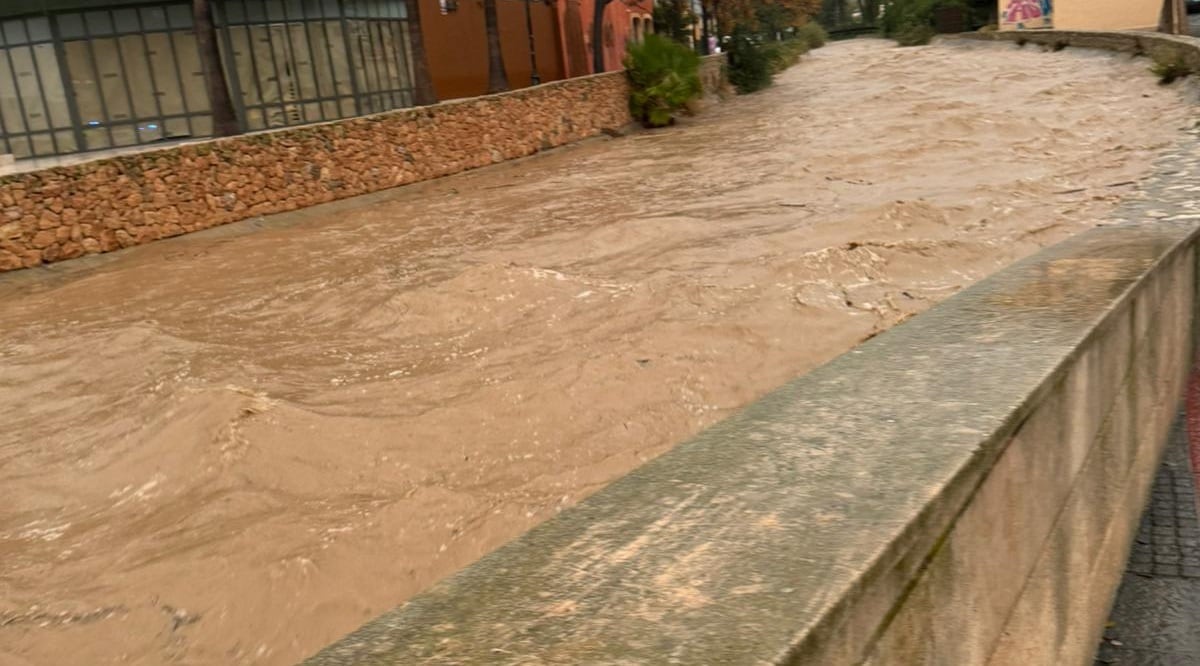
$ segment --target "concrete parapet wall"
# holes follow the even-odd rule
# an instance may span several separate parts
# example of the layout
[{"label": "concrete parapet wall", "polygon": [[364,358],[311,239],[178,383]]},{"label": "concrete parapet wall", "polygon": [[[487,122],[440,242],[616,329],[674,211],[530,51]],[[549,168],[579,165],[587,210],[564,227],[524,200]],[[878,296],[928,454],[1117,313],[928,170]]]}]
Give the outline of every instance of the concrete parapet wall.
[{"label": "concrete parapet wall", "polygon": [[702,57],[699,75],[704,95],[708,97],[730,95],[732,91],[724,70],[725,56],[721,54],[716,54]]},{"label": "concrete parapet wall", "polygon": [[1196,291],[1196,224],[1165,222],[1096,228],[1024,260],[774,392],[311,658],[309,666],[388,664],[998,664],[1090,664],[1190,364]]},{"label": "concrete parapet wall", "polygon": [[1090,48],[1122,52],[1170,61],[1174,60],[1186,64],[1194,71],[1200,71],[1200,39],[1153,32],[1137,31],[1114,32],[1110,31],[1027,30],[974,33],[965,33],[953,37],[987,41],[1007,41],[1022,44],[1028,43],[1054,48],[1074,47],[1079,48]]},{"label": "concrete parapet wall", "polygon": [[[933,552],[893,621],[883,631],[867,663],[1032,664],[1091,664],[1158,462],[1190,368],[1196,258],[1191,244],[1163,258],[1124,299],[1114,300],[1083,343],[1065,360],[1036,398],[943,541]],[[1084,280],[1120,267],[1119,257],[1088,256],[1053,260],[1045,269]],[[1062,283],[1041,293],[1050,308],[1078,294]]]}]

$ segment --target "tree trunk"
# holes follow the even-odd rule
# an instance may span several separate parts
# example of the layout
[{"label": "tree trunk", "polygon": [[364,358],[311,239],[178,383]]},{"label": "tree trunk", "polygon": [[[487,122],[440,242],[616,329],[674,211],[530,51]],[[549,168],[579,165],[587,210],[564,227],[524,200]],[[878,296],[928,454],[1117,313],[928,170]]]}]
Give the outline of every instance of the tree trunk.
[{"label": "tree trunk", "polygon": [[503,92],[509,90],[509,85],[506,74],[501,48],[496,5],[496,0],[483,0],[484,6],[488,53],[488,67],[489,71],[487,91],[489,94]]},{"label": "tree trunk", "polygon": [[217,44],[217,37],[208,0],[192,0],[194,30],[200,62],[203,72],[211,108],[214,136],[229,136],[241,133],[230,95]]},{"label": "tree trunk", "polygon": [[568,0],[563,23],[568,65],[567,70],[571,77],[585,76],[589,73],[588,56],[582,28],[583,24],[578,0]]},{"label": "tree trunk", "polygon": [[419,106],[434,104],[437,100],[429,70],[427,56],[423,41],[420,0],[407,0],[407,26],[412,58],[414,94],[414,103]]},{"label": "tree trunk", "polygon": [[605,72],[603,34],[605,9],[611,0],[595,0],[592,30],[593,73]]},{"label": "tree trunk", "polygon": [[878,0],[864,0],[862,12],[862,24],[874,26],[878,18],[878,13],[879,5]]}]

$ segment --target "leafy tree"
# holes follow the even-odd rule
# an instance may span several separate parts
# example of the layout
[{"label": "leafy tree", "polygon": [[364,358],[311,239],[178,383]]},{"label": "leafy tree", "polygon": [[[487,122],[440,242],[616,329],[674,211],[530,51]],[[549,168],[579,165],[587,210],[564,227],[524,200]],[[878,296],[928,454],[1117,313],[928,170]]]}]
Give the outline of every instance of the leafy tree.
[{"label": "leafy tree", "polygon": [[720,0],[714,3],[714,12],[720,34],[730,34],[738,27],[743,27],[749,30],[757,28],[757,22],[755,14],[756,5],[758,0]]},{"label": "leafy tree", "polygon": [[817,15],[821,8],[821,0],[720,0],[714,9],[722,32],[730,32],[737,26],[745,27],[751,31],[780,32],[787,28],[800,25],[809,18]]},{"label": "leafy tree", "polygon": [[689,44],[693,26],[696,18],[687,5],[685,0],[660,0],[654,3],[653,12],[653,22],[655,34],[663,35],[681,44]]},{"label": "leafy tree", "polygon": [[738,25],[733,31],[727,46],[727,75],[730,82],[741,94],[747,94],[770,86],[772,82],[772,68],[770,56],[767,52],[757,41],[753,32],[743,25]]},{"label": "leafy tree", "polygon": [[[819,12],[820,22],[827,26],[845,26],[857,24],[868,26],[874,26],[880,18],[880,9],[883,5],[885,0],[823,0]],[[853,18],[855,11],[860,16],[857,20]]]},{"label": "leafy tree", "polygon": [[879,18],[881,4],[880,0],[858,0],[859,10],[860,8],[861,23],[865,25],[875,25]]},{"label": "leafy tree", "polygon": [[978,27],[994,20],[996,5],[989,0],[889,0],[879,22],[885,36],[893,37],[902,32],[931,34],[939,12],[944,9],[958,9],[965,13],[967,23],[966,27]]},{"label": "leafy tree", "polygon": [[779,39],[788,27],[792,26],[797,17],[783,4],[776,2],[764,2],[755,7],[755,17],[758,28],[769,37],[775,39]]}]

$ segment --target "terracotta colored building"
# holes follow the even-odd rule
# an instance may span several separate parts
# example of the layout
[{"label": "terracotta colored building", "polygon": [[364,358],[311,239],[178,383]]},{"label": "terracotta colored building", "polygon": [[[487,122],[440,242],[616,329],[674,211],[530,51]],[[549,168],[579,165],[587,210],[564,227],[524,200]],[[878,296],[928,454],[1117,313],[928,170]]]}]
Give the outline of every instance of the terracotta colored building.
[{"label": "terracotta colored building", "polygon": [[[601,47],[604,57],[604,71],[620,70],[626,51],[626,45],[631,41],[640,41],[645,35],[653,32],[653,0],[611,0],[604,10],[604,27]],[[564,56],[568,76],[578,76],[593,73],[593,18],[596,0],[556,0],[559,14],[562,37],[561,51]]]},{"label": "terracotta colored building", "polygon": [[[482,95],[487,89],[487,49],[483,0],[419,0],[421,4],[422,31],[432,79],[439,100]],[[503,58],[508,81],[512,89],[530,85],[532,69],[529,37],[525,12],[527,7],[533,28],[534,56],[540,81],[546,82],[567,77],[561,46],[559,12],[556,6],[539,0],[496,0]]]}]

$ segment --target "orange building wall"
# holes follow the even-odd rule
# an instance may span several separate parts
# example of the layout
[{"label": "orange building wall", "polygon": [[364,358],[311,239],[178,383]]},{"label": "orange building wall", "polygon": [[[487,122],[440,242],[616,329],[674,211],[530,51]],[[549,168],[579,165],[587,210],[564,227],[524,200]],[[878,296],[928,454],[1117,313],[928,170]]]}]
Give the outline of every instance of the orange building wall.
[{"label": "orange building wall", "polygon": [[[440,0],[419,0],[421,4],[422,33],[424,38],[431,76],[438,99],[442,100],[481,95],[486,93],[488,66],[483,0],[458,0],[457,10],[442,14]],[[525,0],[496,0],[503,58],[510,89],[530,86],[530,60],[525,18]],[[559,27],[556,7],[539,1],[530,3],[538,70],[542,83],[566,77],[560,50]]]},{"label": "orange building wall", "polygon": [[[575,76],[592,73],[592,27],[594,7],[594,0],[555,0],[558,4],[562,37],[561,49],[564,55],[566,71]],[[606,72],[620,69],[626,52],[626,44],[632,37],[632,25],[635,18],[649,22],[652,16],[652,0],[612,0],[605,9],[604,20],[605,29],[602,44]],[[569,32],[573,27],[570,18],[577,13],[580,18],[580,31],[582,39],[582,51],[584,63],[578,63],[580,50],[578,45],[573,45]]]},{"label": "orange building wall", "polygon": [[[1041,0],[999,0],[998,5],[1001,29],[1026,29],[1049,28],[1064,30],[1156,30],[1163,6],[1162,0],[1052,0],[1048,3]],[[1005,20],[1006,16],[1017,16],[1019,20]]]},{"label": "orange building wall", "polygon": [[1128,30],[1133,29],[1156,30],[1162,9],[1162,0],[1057,0],[1054,15],[1055,27],[1060,29],[1079,30],[1089,29],[1100,30]]}]

